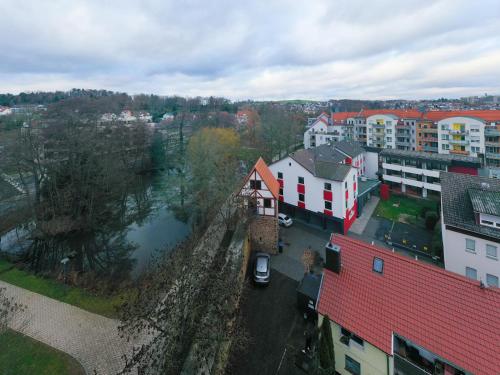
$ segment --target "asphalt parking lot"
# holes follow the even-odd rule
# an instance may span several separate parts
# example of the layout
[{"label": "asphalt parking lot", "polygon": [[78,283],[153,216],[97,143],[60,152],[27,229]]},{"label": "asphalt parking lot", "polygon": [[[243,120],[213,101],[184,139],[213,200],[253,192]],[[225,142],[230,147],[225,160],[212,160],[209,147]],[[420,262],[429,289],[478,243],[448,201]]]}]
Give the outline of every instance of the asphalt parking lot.
[{"label": "asphalt parking lot", "polygon": [[305,327],[305,322],[296,306],[296,290],[298,282],[272,269],[270,283],[267,287],[255,286],[249,279],[243,293],[240,311],[243,326],[248,337],[248,342],[245,342],[244,346],[233,350],[230,355],[229,365],[225,373],[229,375],[304,375],[302,371],[295,366],[295,354],[300,350],[304,340],[303,335]]},{"label": "asphalt parking lot", "polygon": [[[282,253],[272,257],[271,262],[272,267],[280,272],[297,281],[301,280],[305,272],[305,268],[302,259],[305,250],[309,248],[316,254],[316,258],[318,262],[325,258],[325,245],[329,240],[331,232],[307,225],[296,220],[293,225],[288,228],[280,227],[280,238],[285,245]],[[316,269],[320,268],[318,263]]]}]

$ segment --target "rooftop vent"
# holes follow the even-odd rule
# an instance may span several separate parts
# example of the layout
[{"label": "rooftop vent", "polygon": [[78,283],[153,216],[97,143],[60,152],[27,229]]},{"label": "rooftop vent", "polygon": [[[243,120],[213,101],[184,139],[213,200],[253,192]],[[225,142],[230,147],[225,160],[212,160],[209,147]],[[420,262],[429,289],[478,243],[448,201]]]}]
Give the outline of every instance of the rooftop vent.
[{"label": "rooftop vent", "polygon": [[481,182],[481,188],[487,190],[485,189],[489,189],[490,188],[490,184],[486,182]]},{"label": "rooftop vent", "polygon": [[326,259],[325,264],[325,268],[330,270],[338,274],[340,273],[341,265],[341,250],[339,246],[335,245],[330,242],[328,242],[325,247]]}]

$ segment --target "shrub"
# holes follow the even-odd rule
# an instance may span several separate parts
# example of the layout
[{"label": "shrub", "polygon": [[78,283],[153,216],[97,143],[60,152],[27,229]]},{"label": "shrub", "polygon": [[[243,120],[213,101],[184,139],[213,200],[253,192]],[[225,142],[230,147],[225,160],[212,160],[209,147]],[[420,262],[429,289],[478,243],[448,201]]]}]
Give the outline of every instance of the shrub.
[{"label": "shrub", "polygon": [[422,206],[420,209],[420,217],[425,218],[427,213],[428,211],[429,213],[429,207],[425,206]]},{"label": "shrub", "polygon": [[433,230],[438,220],[438,215],[435,213],[437,212],[429,211],[425,213],[425,225],[428,230]]},{"label": "shrub", "polygon": [[333,340],[330,323],[328,316],[325,316],[323,322],[321,326],[321,333],[319,347],[319,355],[320,365],[323,370],[325,370],[324,373],[329,373],[334,374],[335,370],[335,362]]}]

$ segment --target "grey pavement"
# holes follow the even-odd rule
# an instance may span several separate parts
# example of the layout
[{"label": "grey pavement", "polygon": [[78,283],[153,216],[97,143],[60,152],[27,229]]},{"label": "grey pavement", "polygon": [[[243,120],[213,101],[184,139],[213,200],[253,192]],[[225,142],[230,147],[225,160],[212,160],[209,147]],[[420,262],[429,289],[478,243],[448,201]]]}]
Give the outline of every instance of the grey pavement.
[{"label": "grey pavement", "polygon": [[123,369],[124,363],[122,356],[132,350],[132,344],[119,337],[117,328],[119,321],[88,312],[76,307],[0,281],[0,287],[6,289],[6,295],[14,297],[17,302],[26,306],[26,311],[18,315],[11,324],[11,328],[68,354],[80,362],[87,374],[115,374]]},{"label": "grey pavement", "polygon": [[349,230],[351,232],[360,235],[363,233],[373,213],[379,202],[380,198],[376,196],[371,196],[369,200],[364,207],[361,216],[356,219]]},{"label": "grey pavement", "polygon": [[324,259],[325,245],[329,239],[331,232],[327,231],[307,225],[296,220],[291,228],[286,228],[280,227],[280,237],[285,244],[283,253],[273,256],[271,260],[271,267],[293,279],[298,281],[302,280],[305,270],[302,260],[303,253],[309,246],[314,251],[318,252],[320,256]]}]

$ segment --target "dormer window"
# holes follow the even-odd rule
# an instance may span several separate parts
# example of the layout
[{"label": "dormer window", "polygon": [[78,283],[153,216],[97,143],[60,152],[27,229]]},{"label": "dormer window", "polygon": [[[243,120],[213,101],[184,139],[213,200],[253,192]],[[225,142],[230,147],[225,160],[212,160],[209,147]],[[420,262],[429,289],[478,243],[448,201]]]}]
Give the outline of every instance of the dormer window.
[{"label": "dormer window", "polygon": [[382,274],[383,272],[384,263],[383,259],[375,257],[374,256],[373,265],[373,271]]}]

